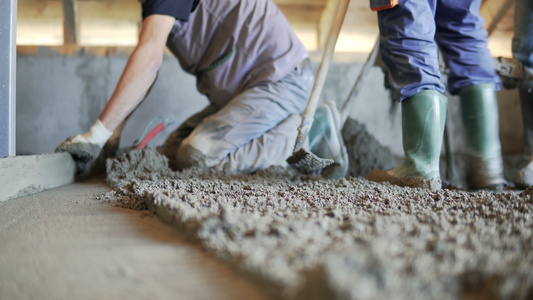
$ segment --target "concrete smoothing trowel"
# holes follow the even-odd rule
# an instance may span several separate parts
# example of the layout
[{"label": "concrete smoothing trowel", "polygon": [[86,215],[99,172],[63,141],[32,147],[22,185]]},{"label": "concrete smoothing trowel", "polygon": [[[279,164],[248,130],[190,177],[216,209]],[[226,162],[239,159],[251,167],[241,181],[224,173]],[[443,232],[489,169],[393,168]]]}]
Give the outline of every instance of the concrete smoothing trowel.
[{"label": "concrete smoothing trowel", "polygon": [[315,81],[306,109],[302,118],[302,122],[298,129],[298,134],[293,153],[286,161],[303,173],[312,173],[320,170],[334,163],[334,160],[321,158],[312,153],[308,150],[304,148],[305,143],[308,137],[309,131],[313,123],[315,113],[325,81],[331,60],[333,55],[340,30],[350,1],[348,0],[339,0],[334,19]]}]

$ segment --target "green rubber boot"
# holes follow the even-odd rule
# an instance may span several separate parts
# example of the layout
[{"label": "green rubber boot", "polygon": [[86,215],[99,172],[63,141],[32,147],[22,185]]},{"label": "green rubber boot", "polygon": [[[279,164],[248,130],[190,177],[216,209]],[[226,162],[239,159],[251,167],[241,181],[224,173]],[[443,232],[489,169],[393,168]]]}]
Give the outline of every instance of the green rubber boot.
[{"label": "green rubber boot", "polygon": [[503,175],[503,162],[501,150],[501,145],[499,137],[499,119],[497,98],[494,84],[481,84],[479,85],[473,85],[462,88],[459,92],[461,108],[461,113],[466,134],[467,142],[467,166],[466,179],[468,187],[472,189],[502,190],[505,185],[505,181]]},{"label": "green rubber boot", "polygon": [[525,89],[520,89],[519,92],[521,105],[523,126],[527,145],[528,149],[531,154],[531,158],[528,164],[516,173],[514,179],[515,184],[518,188],[522,188],[524,189],[533,186],[533,91],[529,91]]},{"label": "green rubber boot", "polygon": [[436,190],[440,189],[442,185],[440,177],[439,164],[442,145],[447,106],[447,98],[442,94],[433,90],[425,90],[404,100],[401,104],[402,110],[402,135],[405,158],[402,164],[398,167],[394,169],[386,171],[382,170],[374,170],[366,178],[370,180],[380,182],[389,182],[396,185],[403,186],[426,188],[432,190]]}]

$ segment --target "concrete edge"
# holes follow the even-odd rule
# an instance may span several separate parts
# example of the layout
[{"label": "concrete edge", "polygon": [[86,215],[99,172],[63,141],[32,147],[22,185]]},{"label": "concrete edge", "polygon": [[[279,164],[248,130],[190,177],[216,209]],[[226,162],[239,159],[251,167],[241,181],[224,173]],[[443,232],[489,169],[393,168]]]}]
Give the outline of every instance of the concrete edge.
[{"label": "concrete edge", "polygon": [[0,159],[0,202],[40,192],[74,182],[76,170],[75,162],[69,154],[65,153],[56,153],[52,154],[48,154],[21,156],[11,156]]}]

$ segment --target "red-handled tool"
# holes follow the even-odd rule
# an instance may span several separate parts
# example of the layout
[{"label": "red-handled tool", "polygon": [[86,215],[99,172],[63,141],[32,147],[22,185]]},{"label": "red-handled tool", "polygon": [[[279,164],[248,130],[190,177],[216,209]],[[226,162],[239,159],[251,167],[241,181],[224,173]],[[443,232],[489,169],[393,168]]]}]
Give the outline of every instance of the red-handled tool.
[{"label": "red-handled tool", "polygon": [[[170,118],[166,119],[164,119],[161,117],[157,117],[153,119],[149,122],[149,123],[145,129],[143,134],[141,138],[140,137],[140,142],[136,142],[134,143],[135,149],[141,149],[145,147],[151,141],[162,131],[172,124],[174,124],[174,120]],[[148,130],[151,126],[157,119],[161,120],[161,123],[159,124],[149,132],[147,133]]]},{"label": "red-handled tool", "polygon": [[159,133],[163,130],[165,129],[165,125],[163,122],[159,124],[147,134],[145,138],[141,141],[139,145],[137,145],[135,149],[139,149],[143,148]]}]

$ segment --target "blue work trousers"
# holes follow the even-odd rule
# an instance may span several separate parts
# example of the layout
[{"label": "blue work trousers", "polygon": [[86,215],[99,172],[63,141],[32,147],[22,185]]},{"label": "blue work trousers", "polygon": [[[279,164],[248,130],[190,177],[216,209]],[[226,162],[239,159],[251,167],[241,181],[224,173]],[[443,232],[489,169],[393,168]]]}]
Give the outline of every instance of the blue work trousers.
[{"label": "blue work trousers", "polygon": [[441,73],[439,69],[438,50],[439,48],[450,72],[448,79],[448,89],[451,94],[457,94],[460,89],[466,86],[491,83],[499,90],[501,86],[500,80],[496,72],[492,56],[488,48],[488,35],[484,27],[484,21],[480,14],[481,0],[400,0],[398,6],[378,12],[378,20],[380,32],[380,48],[383,61],[389,72],[392,87],[401,101],[424,90],[436,90],[442,93],[446,90],[441,81]]},{"label": "blue work trousers", "polygon": [[533,0],[517,0],[516,3],[514,34],[512,45],[513,56],[527,67],[533,68]]}]

